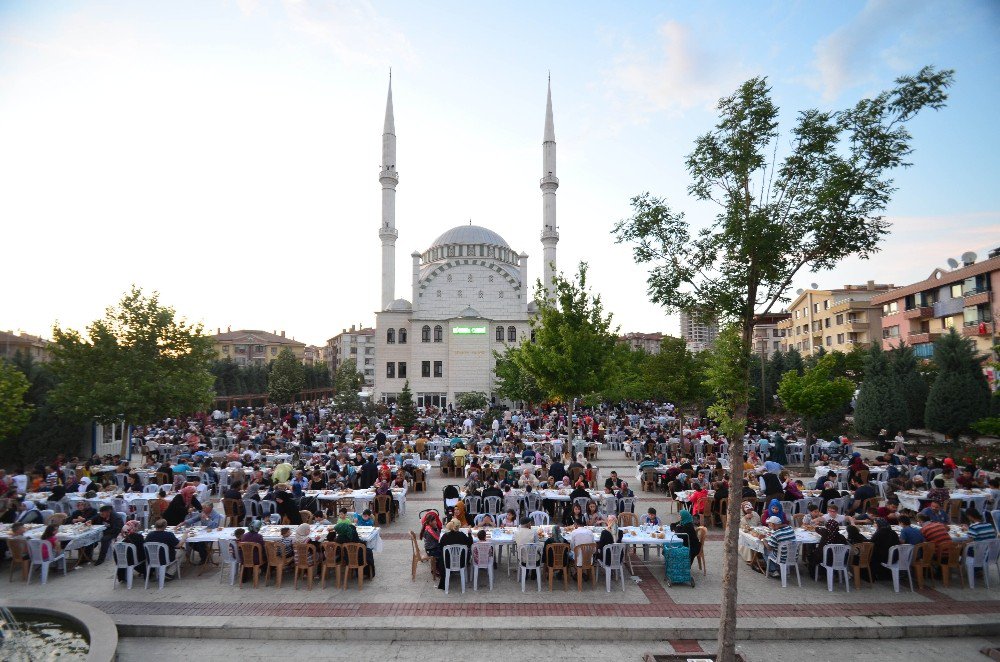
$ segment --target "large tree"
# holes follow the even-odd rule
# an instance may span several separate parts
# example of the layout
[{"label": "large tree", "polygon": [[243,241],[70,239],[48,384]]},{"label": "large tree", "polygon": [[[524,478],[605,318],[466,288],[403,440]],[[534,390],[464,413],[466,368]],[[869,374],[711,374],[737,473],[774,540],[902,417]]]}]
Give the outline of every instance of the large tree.
[{"label": "large tree", "polygon": [[949,333],[941,335],[934,343],[934,361],[939,366],[939,371],[927,397],[925,412],[926,428],[954,437],[969,431],[973,423],[988,416],[990,411],[990,392],[987,380],[972,340],[960,335],[952,328]]},{"label": "large tree", "polygon": [[827,354],[818,359],[813,367],[809,368],[801,375],[794,371],[789,371],[782,377],[778,390],[778,396],[786,408],[802,417],[807,440],[813,431],[812,426],[818,421],[832,414],[842,414],[854,391],[854,383],[845,377],[833,375],[837,359],[831,355]]},{"label": "large tree", "polygon": [[39,461],[45,462],[61,453],[70,456],[78,454],[81,443],[81,429],[75,422],[59,416],[47,397],[58,381],[49,364],[35,361],[29,354],[18,352],[10,363],[24,374],[30,385],[24,396],[24,402],[30,409],[30,419],[20,432],[10,437],[0,445],[0,465],[12,463],[22,465],[33,464]]},{"label": "large tree", "polygon": [[288,347],[281,349],[276,359],[272,363],[268,383],[268,398],[274,403],[280,405],[290,404],[305,386],[305,371],[302,364]]},{"label": "large tree", "polygon": [[[204,335],[202,325],[179,320],[174,309],[160,304],[158,292],[147,296],[134,285],[116,306],[107,308],[104,317],[91,323],[84,333],[56,326],[53,331],[52,360],[51,366],[59,381],[49,395],[50,401],[63,416],[79,423],[125,423],[124,430],[131,424],[146,424],[158,419],[203,410],[212,403],[214,378],[208,369],[214,353],[211,339]],[[122,455],[127,452],[127,434],[123,434]]]},{"label": "large tree", "polygon": [[532,405],[541,402],[545,397],[545,393],[539,388],[534,376],[522,368],[516,357],[520,351],[520,347],[510,347],[502,354],[496,351],[493,352],[495,360],[495,392],[498,398],[516,403],[522,402]]},{"label": "large tree", "polygon": [[889,355],[883,351],[878,343],[874,343],[869,350],[865,362],[865,380],[860,387],[854,414],[855,429],[863,435],[876,436],[883,427],[891,435],[907,429],[908,415],[906,400],[900,388],[896,373],[893,369]]},{"label": "large tree", "polygon": [[350,358],[339,365],[335,373],[333,382],[334,392],[334,408],[338,411],[352,413],[360,411],[362,407],[361,399],[359,395],[364,384],[364,375],[358,371],[356,361]]},{"label": "large tree", "polygon": [[413,425],[416,419],[416,413],[413,396],[410,387],[409,380],[407,379],[396,401],[395,418],[399,426],[403,428],[404,432],[409,432]]},{"label": "large tree", "polygon": [[702,353],[691,352],[683,338],[668,336],[661,341],[659,352],[648,357],[646,371],[647,390],[651,397],[659,401],[669,401],[677,405],[677,409],[683,426],[683,408],[687,407],[700,411],[709,397],[709,392],[705,385],[705,366],[707,357]]},{"label": "large tree", "polygon": [[613,355],[617,341],[617,328],[612,329],[612,315],[605,314],[600,295],[592,295],[587,285],[587,264],[581,263],[575,280],[569,280],[561,274],[555,275],[551,292],[546,292],[540,282],[537,287],[538,314],[530,321],[535,334],[535,340],[521,345],[514,358],[523,370],[533,376],[539,388],[548,398],[566,403],[570,411],[567,421],[567,434],[572,437],[572,413],[575,399],[599,392],[614,369]]},{"label": "large tree", "polygon": [[[926,380],[920,370],[920,366],[912,348],[902,340],[899,345],[889,352],[891,359],[894,373],[907,406],[907,428],[918,428],[924,425],[924,412],[929,390]],[[898,431],[890,430],[893,434]]]},{"label": "large tree", "polygon": [[[670,309],[692,312],[709,310],[724,323],[734,323],[741,338],[741,351],[750,352],[755,314],[769,312],[775,305],[788,301],[787,292],[795,276],[804,268],[814,271],[830,269],[849,256],[868,258],[875,253],[890,224],[881,216],[894,191],[891,170],[904,166],[911,151],[907,124],[924,108],[943,108],[953,73],[926,67],[914,76],[900,77],[895,88],[840,111],[807,110],[799,113],[787,140],[778,132],[778,113],[765,78],[752,78],[719,103],[719,123],[698,139],[686,163],[692,181],[687,191],[697,200],[714,203],[717,212],[713,221],[695,229],[663,199],[644,193],[632,199],[633,216],[616,224],[617,241],[632,243],[635,260],[652,266],[647,283],[651,300]],[[739,500],[729,500],[718,660],[729,662],[735,659]],[[747,360],[742,394],[733,401],[732,421],[745,420],[748,406],[750,373]],[[743,449],[742,434],[732,440],[731,453],[738,458]],[[790,141],[787,153],[777,153]]]},{"label": "large tree", "polygon": [[32,406],[27,402],[25,397],[29,391],[31,385],[26,375],[15,366],[0,359],[0,443],[3,443],[21,432],[31,418]]}]

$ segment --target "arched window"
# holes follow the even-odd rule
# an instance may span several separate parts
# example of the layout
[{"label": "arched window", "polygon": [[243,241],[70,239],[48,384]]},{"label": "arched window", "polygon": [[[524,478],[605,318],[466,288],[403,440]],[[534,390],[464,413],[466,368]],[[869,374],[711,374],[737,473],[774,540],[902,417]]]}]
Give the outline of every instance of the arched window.
[{"label": "arched window", "polygon": [[406,344],[407,340],[407,332],[405,328],[400,328],[398,331],[398,340],[399,344]]},{"label": "arched window", "polygon": [[443,330],[442,326],[438,325],[434,327],[434,342],[437,343],[443,342]]},{"label": "arched window", "polygon": [[498,326],[496,329],[496,342],[503,342],[504,338],[504,327]]},{"label": "arched window", "polygon": [[395,329],[389,328],[386,332],[386,340],[387,344],[395,344]]},{"label": "arched window", "polygon": [[431,339],[431,330],[429,325],[423,325],[421,332],[421,342],[428,343]]},{"label": "arched window", "polygon": [[508,326],[507,330],[507,334],[508,342],[516,342],[516,328],[513,326]]}]

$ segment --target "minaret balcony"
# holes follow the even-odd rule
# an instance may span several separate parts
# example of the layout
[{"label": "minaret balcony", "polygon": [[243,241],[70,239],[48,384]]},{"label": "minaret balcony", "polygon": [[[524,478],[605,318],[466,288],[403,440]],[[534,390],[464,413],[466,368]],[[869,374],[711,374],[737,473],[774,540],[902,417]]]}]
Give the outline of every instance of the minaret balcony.
[{"label": "minaret balcony", "polygon": [[558,188],[559,184],[559,180],[556,176],[552,174],[544,175],[540,180],[540,187],[544,190],[554,190]]},{"label": "minaret balcony", "polygon": [[398,172],[394,170],[383,169],[380,173],[379,178],[380,183],[384,185],[394,184],[398,184],[399,179]]}]

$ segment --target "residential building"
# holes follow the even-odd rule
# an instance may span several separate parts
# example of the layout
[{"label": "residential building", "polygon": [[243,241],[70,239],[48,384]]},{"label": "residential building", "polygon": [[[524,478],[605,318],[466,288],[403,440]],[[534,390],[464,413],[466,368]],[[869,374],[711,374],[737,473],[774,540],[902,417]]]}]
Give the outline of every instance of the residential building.
[{"label": "residential building", "polygon": [[323,362],[322,355],[322,348],[314,345],[307,345],[303,351],[302,364],[312,366],[317,365]]},{"label": "residential building", "polygon": [[40,337],[31,335],[24,332],[16,333],[12,331],[0,331],[0,358],[13,359],[17,353],[31,357],[38,362],[46,362],[51,358],[49,349],[50,341]]},{"label": "residential building", "polygon": [[260,330],[241,330],[233,331],[227,326],[227,331],[222,333],[220,328],[215,336],[210,336],[219,359],[231,359],[239,365],[266,365],[275,359],[283,348],[289,348],[300,362],[304,359],[306,344],[286,337],[285,331],[268,333]]},{"label": "residential building", "polygon": [[780,327],[780,323],[790,318],[792,314],[785,312],[755,315],[754,338],[751,351],[767,361],[773,353],[781,350],[786,333],[785,329]]},{"label": "residential building", "polygon": [[881,306],[872,302],[874,297],[896,287],[891,284],[876,284],[873,280],[861,285],[847,285],[839,289],[827,290],[809,289],[800,291],[788,307],[790,317],[778,323],[777,328],[786,332],[782,342],[782,352],[794,348],[804,355],[812,354],[822,347],[827,351],[837,350],[846,352],[858,345],[866,347],[881,336]]},{"label": "residential building", "polygon": [[975,263],[975,255],[969,252],[963,256],[963,264],[951,270],[935,269],[926,279],[879,294],[871,302],[882,306],[881,333],[885,347],[896,347],[902,340],[914,347],[915,355],[927,359],[933,355],[933,341],[951,328],[974,340],[979,352],[989,353],[997,342],[996,318],[1000,311],[996,293],[1000,287],[1000,249],[994,249],[985,260]]},{"label": "residential building", "polygon": [[619,341],[629,345],[634,350],[642,350],[649,354],[658,354],[660,351],[660,347],[665,335],[658,332],[651,333],[631,332],[619,337]]},{"label": "residential building", "polygon": [[702,319],[683,310],[680,314],[680,327],[681,337],[685,339],[688,349],[694,352],[701,352],[712,348],[718,334],[718,323],[712,319]]},{"label": "residential building", "polygon": [[324,348],[324,356],[332,376],[346,360],[354,360],[358,371],[362,373],[364,380],[364,389],[369,392],[374,388],[376,360],[375,349],[375,329],[370,327],[358,328],[353,325],[349,329],[345,329],[339,334],[329,339]]}]

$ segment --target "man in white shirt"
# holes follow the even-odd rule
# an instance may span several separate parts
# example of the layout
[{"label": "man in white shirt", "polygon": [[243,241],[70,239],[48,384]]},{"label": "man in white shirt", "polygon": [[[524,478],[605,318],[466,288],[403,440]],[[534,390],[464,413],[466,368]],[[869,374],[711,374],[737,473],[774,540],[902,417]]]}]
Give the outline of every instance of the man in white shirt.
[{"label": "man in white shirt", "polygon": [[571,556],[576,562],[577,567],[582,565],[582,559],[577,558],[573,550],[582,545],[595,543],[593,532],[588,527],[579,527],[573,531],[568,540],[571,547]]}]

